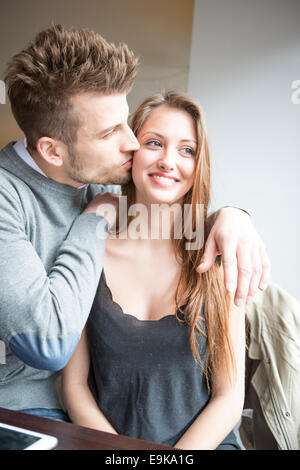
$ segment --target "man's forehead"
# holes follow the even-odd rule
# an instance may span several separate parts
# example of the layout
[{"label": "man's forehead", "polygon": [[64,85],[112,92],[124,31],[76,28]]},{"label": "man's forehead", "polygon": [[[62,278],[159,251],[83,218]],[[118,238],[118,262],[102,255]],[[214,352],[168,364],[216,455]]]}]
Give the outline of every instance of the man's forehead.
[{"label": "man's forehead", "polygon": [[71,101],[72,105],[80,111],[86,112],[105,113],[108,111],[115,111],[119,110],[124,112],[125,110],[128,112],[127,94],[107,94],[96,92],[86,92],[78,94],[71,96]]},{"label": "man's forehead", "polygon": [[78,113],[82,122],[85,123],[93,124],[98,127],[100,124],[102,128],[110,127],[121,123],[127,120],[129,111],[126,94],[106,94],[94,92],[86,92],[75,95],[71,97],[71,104],[72,102],[74,112]]}]

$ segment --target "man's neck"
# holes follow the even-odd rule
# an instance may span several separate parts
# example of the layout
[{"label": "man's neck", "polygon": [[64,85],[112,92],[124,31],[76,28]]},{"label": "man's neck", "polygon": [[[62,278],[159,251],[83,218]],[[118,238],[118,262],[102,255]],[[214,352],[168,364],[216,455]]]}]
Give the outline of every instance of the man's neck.
[{"label": "man's neck", "polygon": [[27,146],[27,150],[36,164],[43,172],[47,177],[59,183],[63,184],[77,188],[84,186],[84,183],[76,182],[66,176],[62,171],[62,167],[56,167],[48,163],[40,156],[38,152],[34,150]]}]

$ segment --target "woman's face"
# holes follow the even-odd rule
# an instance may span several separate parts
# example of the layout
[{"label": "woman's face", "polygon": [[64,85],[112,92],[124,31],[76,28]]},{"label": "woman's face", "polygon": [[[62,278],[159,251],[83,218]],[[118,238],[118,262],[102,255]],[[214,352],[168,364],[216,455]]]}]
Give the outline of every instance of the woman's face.
[{"label": "woman's face", "polygon": [[191,116],[185,111],[172,108],[165,105],[161,105],[153,110],[142,127],[137,137],[141,147],[134,154],[132,170],[132,175],[136,190],[136,202],[148,204],[153,203],[163,203],[172,204],[181,201],[183,197],[192,187],[196,162],[197,137],[194,122]]}]

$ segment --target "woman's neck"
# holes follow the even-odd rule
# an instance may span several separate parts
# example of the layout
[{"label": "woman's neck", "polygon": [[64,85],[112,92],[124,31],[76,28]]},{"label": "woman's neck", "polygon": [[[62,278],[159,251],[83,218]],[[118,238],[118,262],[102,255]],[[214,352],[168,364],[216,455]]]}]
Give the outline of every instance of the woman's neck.
[{"label": "woman's neck", "polygon": [[[137,239],[158,240],[167,240],[172,241],[174,235],[181,236],[181,232],[177,233],[177,223],[181,220],[182,212],[182,206],[180,202],[172,204],[151,202],[142,200],[137,197],[134,204],[128,209],[128,215],[131,215],[135,218],[129,223],[128,230],[128,234],[129,238]],[[181,223],[178,229],[181,230]]]}]

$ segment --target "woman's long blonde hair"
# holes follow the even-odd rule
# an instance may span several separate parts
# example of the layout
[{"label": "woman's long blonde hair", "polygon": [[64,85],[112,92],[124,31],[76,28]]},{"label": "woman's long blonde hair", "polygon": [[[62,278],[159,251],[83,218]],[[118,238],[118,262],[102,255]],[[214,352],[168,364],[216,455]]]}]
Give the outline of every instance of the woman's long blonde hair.
[{"label": "woman's long blonde hair", "polygon": [[[229,330],[229,317],[230,299],[225,289],[221,265],[216,261],[212,268],[207,272],[200,274],[196,271],[204,251],[204,246],[200,249],[185,249],[186,240],[182,230],[182,238],[173,238],[175,255],[182,268],[180,277],[175,296],[176,310],[180,312],[190,329],[190,344],[194,357],[202,364],[209,386],[211,373],[218,367],[224,367],[229,374],[235,369]],[[171,91],[163,94],[157,94],[145,100],[139,107],[132,117],[131,127],[136,137],[152,111],[162,105],[185,111],[193,118],[197,139],[196,165],[193,185],[184,198],[183,204],[189,204],[192,212],[191,221],[193,233],[195,229],[197,204],[201,204],[204,216],[204,241],[206,241],[208,234],[207,212],[210,201],[210,158],[207,132],[201,108],[191,99],[184,94]],[[203,365],[198,350],[196,331],[207,338],[208,352],[206,361]],[[122,187],[122,194],[126,196],[128,207],[135,203],[135,187],[132,181]]]}]

